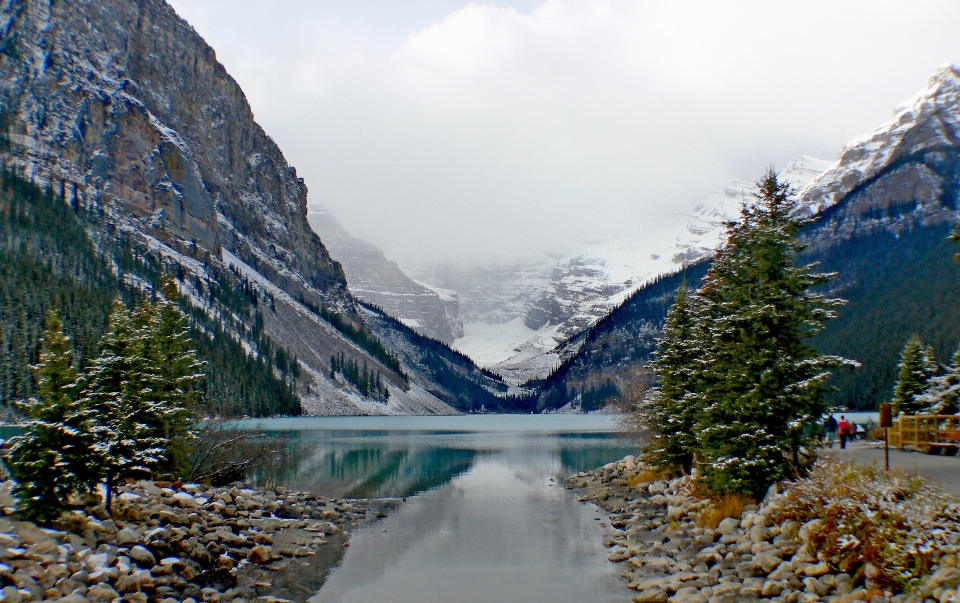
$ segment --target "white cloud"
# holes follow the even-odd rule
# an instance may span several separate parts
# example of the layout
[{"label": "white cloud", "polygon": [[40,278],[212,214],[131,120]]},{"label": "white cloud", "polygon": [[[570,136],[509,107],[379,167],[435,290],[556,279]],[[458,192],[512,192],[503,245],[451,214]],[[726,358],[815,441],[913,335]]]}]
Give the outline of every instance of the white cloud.
[{"label": "white cloud", "polygon": [[957,2],[763,2],[552,0],[529,6],[425,4],[385,19],[386,0],[321,5],[299,0],[259,3],[242,0],[174,0],[173,5],[217,48],[220,58],[245,89],[258,117],[306,180],[313,197],[328,205],[353,233],[376,243],[397,260],[514,257],[546,247],[563,247],[571,238],[654,233],[677,222],[705,193],[735,177],[756,177],[770,161],[781,165],[801,152],[833,156],[845,140],[882,122],[897,103],[914,93],[941,62],[960,61],[960,42],[954,31],[960,12]]}]

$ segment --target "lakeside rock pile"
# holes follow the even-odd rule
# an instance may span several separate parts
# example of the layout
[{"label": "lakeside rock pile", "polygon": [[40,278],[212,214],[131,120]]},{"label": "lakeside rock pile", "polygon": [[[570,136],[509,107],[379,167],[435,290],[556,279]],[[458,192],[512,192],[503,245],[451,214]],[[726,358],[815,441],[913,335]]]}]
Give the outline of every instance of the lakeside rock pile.
[{"label": "lakeside rock pile", "polygon": [[775,521],[785,497],[773,487],[761,505],[747,505],[740,517],[723,519],[715,530],[697,524],[697,516],[711,505],[711,501],[693,495],[691,478],[683,477],[668,480],[642,481],[644,477],[654,475],[650,468],[630,456],[590,472],[583,472],[567,480],[567,487],[581,489],[580,500],[592,501],[609,512],[612,530],[604,544],[611,549],[609,561],[624,564],[623,578],[639,593],[632,598],[637,603],[722,603],[767,601],[779,603],[845,603],[856,601],[903,603],[946,603],[960,600],[957,590],[960,579],[957,554],[960,532],[950,537],[951,545],[938,552],[938,562],[927,576],[908,593],[895,594],[878,588],[873,581],[875,568],[869,564],[855,576],[836,571],[827,560],[813,555],[806,545],[819,526],[817,519],[801,524],[796,521]]},{"label": "lakeside rock pile", "polygon": [[[330,543],[346,545],[345,532],[367,516],[370,504],[367,500],[330,500],[281,488],[270,490],[235,487],[208,488],[199,485],[141,482],[121,487],[111,519],[101,506],[65,515],[55,531],[9,517],[0,517],[0,599],[10,603],[47,600],[61,603],[154,602],[163,603],[243,603],[255,599],[263,603],[274,603],[285,600],[270,596],[269,576],[299,558],[309,557]],[[0,488],[0,498],[9,498],[9,482]],[[0,501],[5,513],[13,510]]]}]

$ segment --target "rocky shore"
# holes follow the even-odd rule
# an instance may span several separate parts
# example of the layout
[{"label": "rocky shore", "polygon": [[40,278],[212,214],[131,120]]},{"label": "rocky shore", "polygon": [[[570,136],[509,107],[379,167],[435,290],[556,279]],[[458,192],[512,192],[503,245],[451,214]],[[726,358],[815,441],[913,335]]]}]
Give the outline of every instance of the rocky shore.
[{"label": "rocky shore", "polygon": [[632,599],[637,603],[713,603],[756,602],[797,603],[871,601],[878,603],[946,603],[960,600],[956,590],[960,580],[957,554],[960,531],[946,537],[952,544],[934,552],[939,560],[909,593],[891,593],[875,586],[871,565],[853,575],[837,571],[826,559],[812,555],[807,545],[818,526],[817,522],[775,521],[785,496],[774,487],[759,505],[747,505],[739,517],[724,518],[715,529],[698,526],[697,517],[712,502],[694,495],[689,476],[668,480],[644,481],[645,476],[656,475],[630,455],[623,460],[571,477],[565,486],[581,490],[580,499],[593,502],[608,511],[611,528],[604,544],[611,549],[609,561],[623,565],[621,576],[637,593]]},{"label": "rocky shore", "polygon": [[391,501],[331,500],[281,488],[269,490],[236,486],[210,488],[193,484],[140,482],[121,487],[111,518],[102,507],[91,507],[68,514],[51,530],[17,519],[8,483],[0,486],[0,506],[5,516],[0,518],[0,597],[4,602],[55,601],[62,603],[152,602],[227,603],[303,601],[315,593],[331,568],[342,558],[350,530],[364,521],[372,520],[393,505]]}]

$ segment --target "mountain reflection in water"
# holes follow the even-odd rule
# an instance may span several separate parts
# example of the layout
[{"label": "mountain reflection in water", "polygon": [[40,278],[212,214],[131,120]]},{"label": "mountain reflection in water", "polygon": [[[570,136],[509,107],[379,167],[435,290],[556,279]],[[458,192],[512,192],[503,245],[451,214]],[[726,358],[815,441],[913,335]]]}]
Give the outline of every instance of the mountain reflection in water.
[{"label": "mountain reflection in water", "polygon": [[282,465],[254,475],[253,480],[262,484],[282,486],[330,498],[383,498],[406,497],[442,486],[470,469],[482,457],[522,448],[544,450],[557,454],[565,474],[599,466],[635,451],[635,445],[620,439],[613,433],[609,417],[583,416],[554,417],[500,416],[431,417],[373,417],[288,419],[251,422],[246,426],[262,429],[269,437],[283,438],[287,450]]}]

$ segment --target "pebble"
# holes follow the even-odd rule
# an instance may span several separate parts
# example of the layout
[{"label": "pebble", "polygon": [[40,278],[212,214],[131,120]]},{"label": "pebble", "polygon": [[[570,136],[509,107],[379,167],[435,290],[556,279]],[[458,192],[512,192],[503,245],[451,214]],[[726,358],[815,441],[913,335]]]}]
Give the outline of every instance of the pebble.
[{"label": "pebble", "polygon": [[821,525],[820,519],[801,524],[791,520],[777,524],[774,520],[782,494],[774,487],[760,505],[748,506],[740,518],[724,518],[714,530],[699,526],[695,518],[710,502],[694,495],[690,477],[630,484],[632,478],[651,469],[631,456],[593,471],[581,472],[567,481],[566,487],[581,490],[577,500],[593,502],[608,512],[610,524],[616,530],[604,535],[603,545],[610,549],[609,561],[623,565],[621,576],[637,594],[631,599],[636,603],[817,603],[850,603],[866,601],[873,603],[960,603],[960,576],[959,545],[941,552],[938,565],[909,593],[880,592],[871,581],[877,569],[868,564],[855,577],[836,569],[826,560],[815,558],[805,547]]},{"label": "pebble", "polygon": [[[279,568],[296,559],[315,555],[318,548],[328,543],[322,538],[342,533],[366,518],[370,500],[328,500],[301,492],[234,486],[222,487],[142,481],[122,486],[115,500],[112,518],[99,506],[65,514],[52,530],[16,519],[16,514],[0,517],[0,602],[11,603],[42,601],[61,603],[199,603],[252,603],[258,600],[284,601],[270,595],[270,582],[250,577],[243,587],[238,576],[253,567]],[[274,547],[277,532],[299,528],[307,537],[290,546]],[[13,482],[0,483],[0,494],[10,491]]]}]

